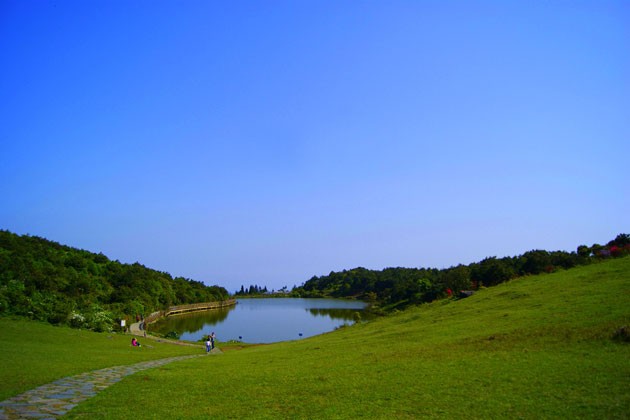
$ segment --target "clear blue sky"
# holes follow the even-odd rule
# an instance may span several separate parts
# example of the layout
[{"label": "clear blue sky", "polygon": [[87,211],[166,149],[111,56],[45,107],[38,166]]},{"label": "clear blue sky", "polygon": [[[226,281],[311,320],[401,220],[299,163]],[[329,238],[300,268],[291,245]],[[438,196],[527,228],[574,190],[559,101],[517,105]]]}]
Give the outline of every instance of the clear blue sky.
[{"label": "clear blue sky", "polygon": [[539,249],[572,251],[580,244],[604,243],[621,233],[630,233],[630,2],[624,1],[154,1],[0,0],[0,229],[37,236],[167,272],[235,290],[253,283],[275,289],[299,285],[313,276],[356,267],[445,267]]}]

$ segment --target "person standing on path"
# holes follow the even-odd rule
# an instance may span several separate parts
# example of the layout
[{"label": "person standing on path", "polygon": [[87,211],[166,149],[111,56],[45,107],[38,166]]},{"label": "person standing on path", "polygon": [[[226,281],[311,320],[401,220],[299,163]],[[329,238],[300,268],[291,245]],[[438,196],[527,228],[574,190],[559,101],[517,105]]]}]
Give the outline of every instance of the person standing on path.
[{"label": "person standing on path", "polygon": [[211,349],[214,349],[215,345],[215,334],[213,331],[210,336]]},{"label": "person standing on path", "polygon": [[207,355],[211,350],[212,346],[211,340],[211,336],[209,334],[206,341],[206,351]]}]

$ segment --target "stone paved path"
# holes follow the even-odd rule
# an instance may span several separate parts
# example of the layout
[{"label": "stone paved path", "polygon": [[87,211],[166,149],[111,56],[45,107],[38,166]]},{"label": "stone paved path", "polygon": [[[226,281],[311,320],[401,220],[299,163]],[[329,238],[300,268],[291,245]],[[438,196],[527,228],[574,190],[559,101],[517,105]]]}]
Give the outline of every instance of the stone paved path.
[{"label": "stone paved path", "polygon": [[[0,402],[0,420],[6,420],[30,418],[45,419],[53,419],[66,413],[79,403],[95,395],[100,391],[119,381],[124,377],[140,371],[161,366],[172,362],[204,355],[189,355],[142,362],[132,365],[111,367],[64,378],[39,387],[4,401]],[[217,348],[212,351],[217,353],[221,351]]]}]

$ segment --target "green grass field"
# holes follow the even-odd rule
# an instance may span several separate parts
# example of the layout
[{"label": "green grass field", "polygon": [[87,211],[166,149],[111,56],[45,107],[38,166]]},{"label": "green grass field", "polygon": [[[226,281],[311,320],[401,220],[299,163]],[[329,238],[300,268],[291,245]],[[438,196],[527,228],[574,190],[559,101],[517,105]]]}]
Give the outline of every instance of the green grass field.
[{"label": "green grass field", "polygon": [[152,340],[140,338],[140,342],[146,344],[138,349],[130,346],[131,335],[96,333],[61,327],[54,327],[48,324],[14,319],[0,318],[0,401],[56,379],[106,367],[131,364],[143,361],[188,354],[198,354],[201,347],[181,346],[156,342]]},{"label": "green grass field", "polygon": [[[617,329],[630,323],[630,257],[551,274],[523,278],[480,291],[468,299],[439,301],[367,323],[304,340],[261,346],[178,362],[130,376],[70,411],[68,418],[414,418],[627,418],[630,414],[630,343],[611,339]],[[135,352],[128,346],[127,337],[103,335],[51,327],[33,323],[2,320],[1,354],[12,354],[9,361],[3,356],[0,396],[9,396],[58,377],[106,366],[200,351],[193,348],[155,343],[155,348]],[[24,380],[18,378],[22,368],[27,374]]]}]

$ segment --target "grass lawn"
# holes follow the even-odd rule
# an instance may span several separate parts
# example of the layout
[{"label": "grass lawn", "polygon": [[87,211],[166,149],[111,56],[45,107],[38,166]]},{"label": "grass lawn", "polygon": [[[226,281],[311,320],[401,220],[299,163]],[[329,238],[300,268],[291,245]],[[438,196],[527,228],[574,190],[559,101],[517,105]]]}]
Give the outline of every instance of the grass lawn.
[{"label": "grass lawn", "polygon": [[630,257],[551,274],[523,278],[478,292],[468,299],[439,301],[367,323],[299,341],[249,347],[219,355],[177,362],[130,376],[70,411],[67,418],[128,418],[132,414],[136,418],[416,418],[627,418],[630,411],[630,344],[610,339],[618,327],[630,324]]},{"label": "grass lawn", "polygon": [[155,342],[149,339],[138,338],[143,345],[139,348],[130,347],[131,336],[120,334],[94,333],[63,327],[54,327],[48,324],[22,320],[0,318],[0,401],[56,379],[106,367],[131,364],[142,361],[188,354],[200,354],[201,345],[196,348]]}]

